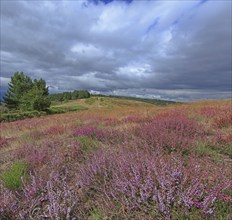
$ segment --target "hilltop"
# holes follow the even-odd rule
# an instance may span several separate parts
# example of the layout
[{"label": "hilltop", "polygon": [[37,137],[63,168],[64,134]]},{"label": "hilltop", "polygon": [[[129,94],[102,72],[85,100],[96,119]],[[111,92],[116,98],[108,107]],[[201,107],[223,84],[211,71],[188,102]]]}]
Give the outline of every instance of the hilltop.
[{"label": "hilltop", "polygon": [[[152,99],[148,99],[129,97],[111,96],[97,95],[86,98],[81,98],[73,100],[55,101],[51,101],[51,105],[47,111],[34,111],[16,110],[10,111],[6,108],[4,106],[0,106],[0,110],[1,114],[0,121],[13,121],[27,118],[44,116],[44,115],[64,113],[66,112],[75,111],[85,110],[95,108],[100,108],[104,107],[108,108],[116,106],[135,105],[153,104],[159,106],[165,105],[176,104],[175,102],[162,100]],[[60,94],[55,94],[54,97]]]}]

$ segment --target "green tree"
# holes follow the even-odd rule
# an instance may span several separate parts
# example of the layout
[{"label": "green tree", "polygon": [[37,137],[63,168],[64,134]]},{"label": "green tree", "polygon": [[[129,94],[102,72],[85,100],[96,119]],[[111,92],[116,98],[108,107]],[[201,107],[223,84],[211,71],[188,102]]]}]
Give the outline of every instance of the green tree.
[{"label": "green tree", "polygon": [[21,98],[28,92],[32,89],[33,85],[33,83],[30,77],[26,76],[25,76],[23,72],[16,72],[11,78],[11,80],[9,84],[8,85],[8,90],[3,99],[6,105],[9,109],[19,109],[20,103]]},{"label": "green tree", "polygon": [[80,90],[78,96],[79,99],[85,98],[89,98],[90,97],[90,93],[86,90]]},{"label": "green tree", "polygon": [[19,73],[17,72],[11,77],[11,81],[8,86],[8,90],[4,98],[4,101],[9,109],[35,110],[36,110],[40,111],[45,110],[49,107],[51,103],[49,99],[48,98],[48,88],[46,87],[46,83],[44,79],[37,80],[36,78],[33,82],[30,77],[25,75],[24,74],[23,72]]},{"label": "green tree", "polygon": [[78,99],[79,95],[79,91],[75,90],[72,92],[72,100]]},{"label": "green tree", "polygon": [[64,100],[71,100],[72,96],[71,92],[64,92],[63,94]]}]

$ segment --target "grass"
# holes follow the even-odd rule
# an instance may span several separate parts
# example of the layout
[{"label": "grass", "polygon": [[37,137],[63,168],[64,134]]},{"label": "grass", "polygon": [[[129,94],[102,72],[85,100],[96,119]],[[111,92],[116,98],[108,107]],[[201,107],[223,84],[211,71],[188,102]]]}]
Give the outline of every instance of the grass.
[{"label": "grass", "polygon": [[4,184],[6,188],[11,189],[9,190],[14,190],[14,191],[20,188],[22,185],[23,184],[22,179],[25,179],[27,175],[28,167],[28,165],[27,164],[23,162],[18,161],[14,163],[9,169],[5,170],[5,171],[0,177]]},{"label": "grass", "polygon": [[96,208],[93,208],[91,211],[90,215],[90,219],[93,220],[102,220],[100,211]]},{"label": "grass", "polygon": [[64,113],[68,112],[75,111],[87,110],[89,108],[79,105],[68,106],[62,105],[56,105],[58,106],[53,106],[49,108],[49,113],[52,114]]},{"label": "grass", "polygon": [[93,151],[94,150],[96,150],[97,146],[96,141],[95,141],[91,138],[83,136],[80,136],[78,139],[81,146],[81,149],[82,153],[87,155]]},{"label": "grass", "polygon": [[89,105],[92,105],[96,100],[93,98],[87,98],[89,99],[85,99],[85,103]]}]

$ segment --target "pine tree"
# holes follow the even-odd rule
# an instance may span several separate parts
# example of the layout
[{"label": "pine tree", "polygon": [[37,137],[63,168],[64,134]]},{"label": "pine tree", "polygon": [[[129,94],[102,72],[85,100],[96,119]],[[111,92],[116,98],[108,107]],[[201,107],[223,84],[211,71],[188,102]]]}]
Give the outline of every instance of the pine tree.
[{"label": "pine tree", "polygon": [[6,105],[9,109],[19,109],[21,103],[20,102],[21,98],[28,92],[32,89],[33,85],[33,83],[30,77],[26,76],[25,76],[23,72],[17,72],[11,77],[11,81],[8,85],[8,90],[3,99]]},{"label": "pine tree", "polygon": [[33,110],[36,110],[40,111],[45,110],[49,107],[51,103],[49,99],[48,98],[48,88],[46,87],[46,83],[44,79],[37,80],[36,78],[33,82],[30,77],[25,75],[24,74],[23,72],[19,73],[20,72],[17,72],[11,77],[11,81],[8,85],[8,90],[4,97],[4,101],[6,105],[9,109]]}]

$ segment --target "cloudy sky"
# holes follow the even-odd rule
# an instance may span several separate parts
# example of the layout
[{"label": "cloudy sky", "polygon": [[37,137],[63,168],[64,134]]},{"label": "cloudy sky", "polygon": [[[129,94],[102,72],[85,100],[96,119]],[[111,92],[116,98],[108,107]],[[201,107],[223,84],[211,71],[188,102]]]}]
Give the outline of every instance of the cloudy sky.
[{"label": "cloudy sky", "polygon": [[44,78],[49,86],[50,92],[59,92],[83,89],[109,94],[143,96],[154,98],[181,100],[189,100],[207,98],[231,98],[232,56],[231,51],[232,47],[231,40],[231,0],[171,0],[167,1],[151,0],[67,0],[43,1],[1,0],[1,91],[5,90],[12,74],[17,71],[22,71],[34,78]]}]

